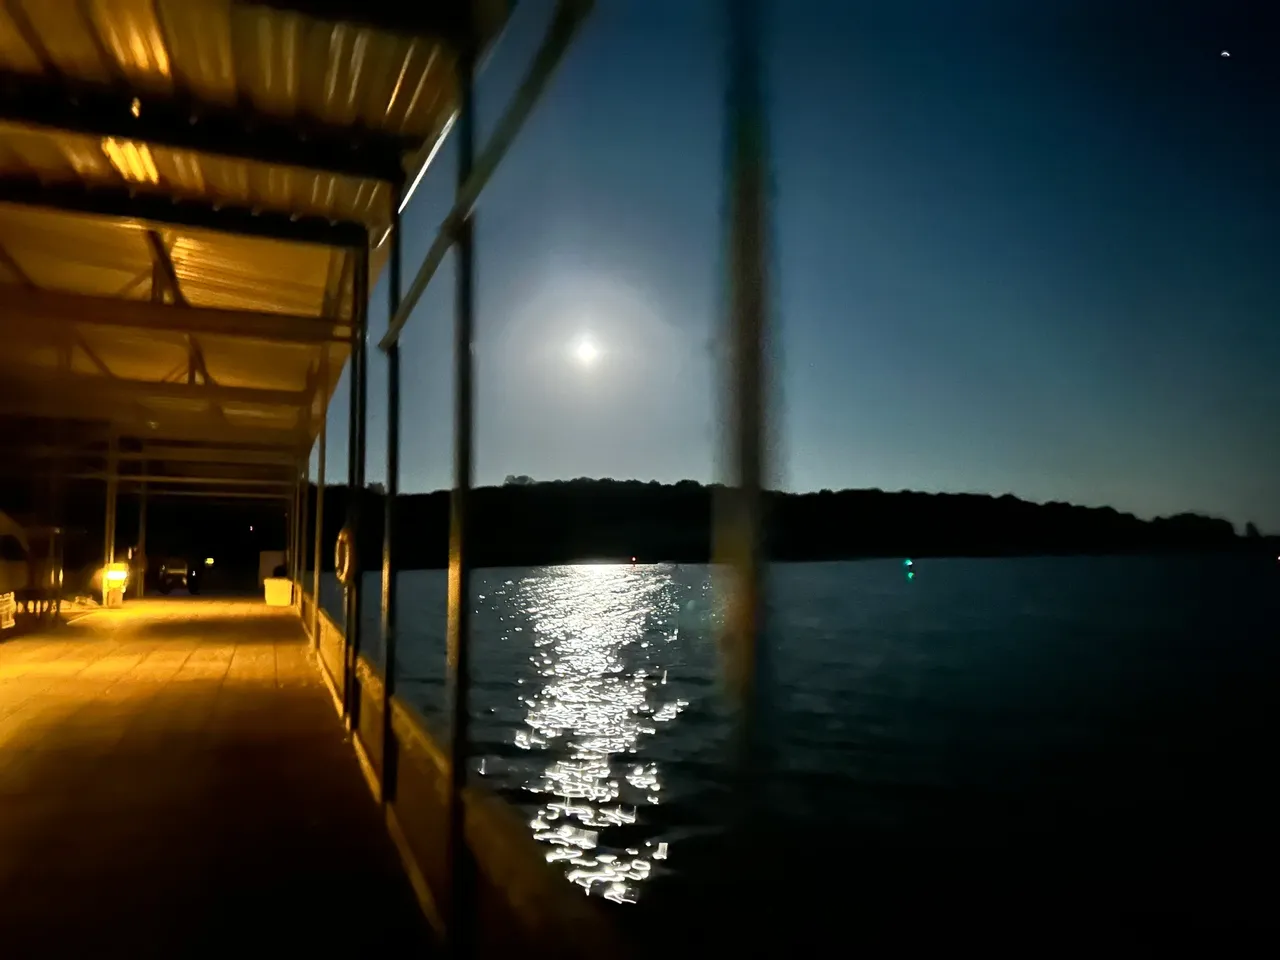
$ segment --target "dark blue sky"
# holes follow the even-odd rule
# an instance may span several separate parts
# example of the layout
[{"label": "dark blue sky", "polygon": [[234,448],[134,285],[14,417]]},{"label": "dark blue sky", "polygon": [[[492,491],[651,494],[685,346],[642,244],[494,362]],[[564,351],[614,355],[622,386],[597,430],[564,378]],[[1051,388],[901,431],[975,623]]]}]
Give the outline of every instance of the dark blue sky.
[{"label": "dark blue sky", "polygon": [[[793,489],[860,487],[989,492],[1114,506],[1146,516],[1195,509],[1280,532],[1280,51],[1265,43],[1268,26],[1225,4],[1086,2],[778,0],[771,4],[767,78],[775,180],[775,311],[780,349],[781,485]],[[477,483],[499,483],[506,474],[708,480],[715,474],[715,401],[709,350],[720,302],[722,43],[719,0],[602,0],[478,208]],[[450,485],[452,264],[438,274],[404,335],[403,489],[414,491]],[[524,0],[478,83],[482,139],[516,86],[548,18],[552,0]],[[405,214],[406,277],[412,276],[451,200],[455,163],[447,143]],[[369,479],[384,475],[385,381],[380,353],[371,351]],[[345,477],[345,381],[331,410],[330,476]],[[386,327],[385,286],[378,285],[370,315],[374,341]],[[571,350],[585,336],[601,351],[594,365],[577,363]]]}]

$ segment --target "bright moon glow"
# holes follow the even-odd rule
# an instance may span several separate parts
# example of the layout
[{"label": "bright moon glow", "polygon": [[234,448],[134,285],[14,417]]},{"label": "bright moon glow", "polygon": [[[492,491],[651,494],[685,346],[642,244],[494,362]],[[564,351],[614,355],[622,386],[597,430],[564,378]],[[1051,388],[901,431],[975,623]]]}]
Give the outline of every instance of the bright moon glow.
[{"label": "bright moon glow", "polygon": [[584,366],[590,366],[599,358],[599,350],[591,341],[584,339],[578,343],[574,350],[574,356],[578,362]]}]

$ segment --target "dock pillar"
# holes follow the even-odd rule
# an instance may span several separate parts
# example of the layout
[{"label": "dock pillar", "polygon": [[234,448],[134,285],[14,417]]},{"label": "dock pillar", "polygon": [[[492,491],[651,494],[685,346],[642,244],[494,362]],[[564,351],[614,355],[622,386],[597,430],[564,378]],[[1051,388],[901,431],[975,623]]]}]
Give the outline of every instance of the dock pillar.
[{"label": "dock pillar", "polygon": [[[393,546],[396,498],[399,490],[400,402],[400,354],[397,340],[387,349],[387,403],[386,474],[385,479],[380,623],[383,653],[384,696],[383,701],[380,798],[384,804],[394,801],[396,785],[395,752],[393,741],[392,704],[396,691],[397,652],[396,621],[398,593],[397,570]],[[388,319],[395,317],[400,305],[402,278],[400,214],[401,184],[392,184],[390,201],[391,215],[388,262]]]},{"label": "dock pillar", "polygon": [[327,445],[327,425],[326,406],[328,395],[328,351],[327,346],[322,352],[321,367],[317,381],[320,407],[320,421],[318,437],[317,500],[315,513],[313,603],[311,630],[313,647],[318,648],[321,600],[320,591],[323,562],[323,535]]},{"label": "dock pillar", "polygon": [[108,439],[104,525],[104,568],[115,562],[115,541],[118,493],[118,441],[113,430]]},{"label": "dock pillar", "polygon": [[308,536],[311,530],[311,493],[310,462],[308,457],[303,461],[301,475],[300,504],[298,537],[297,582],[299,594],[298,602],[301,611],[302,597],[305,592],[305,577],[307,569],[308,554],[310,547]]},{"label": "dock pillar", "polygon": [[288,545],[288,574],[291,584],[291,601],[295,606],[298,602],[298,584],[300,580],[299,553],[300,536],[304,521],[302,493],[302,472],[300,468],[294,470],[294,487],[291,505]]},{"label": "dock pillar", "polygon": [[[144,479],[140,486],[137,546],[133,565],[136,572],[136,597],[141,598],[145,596],[145,579],[147,572],[146,537],[147,533],[147,515],[148,501],[147,484]],[[145,459],[142,463],[142,472],[145,476],[147,470],[147,464]]]},{"label": "dock pillar", "polygon": [[350,730],[358,726],[359,692],[355,679],[361,645],[362,609],[362,565],[360,527],[362,498],[364,491],[366,449],[365,438],[367,312],[369,296],[369,247],[366,241],[355,253],[355,264],[352,288],[352,315],[351,374],[349,402],[347,509],[346,525],[351,537],[353,574],[345,589],[345,636],[343,694],[344,717]]},{"label": "dock pillar", "polygon": [[[454,476],[451,494],[447,629],[447,657],[450,712],[448,857],[450,884],[447,935],[452,956],[464,958],[472,955],[473,913],[473,872],[465,837],[463,793],[466,784],[469,725],[471,558],[469,554],[467,523],[473,471],[474,393],[474,216],[466,207],[454,223],[455,266],[456,274],[454,358],[455,368],[454,429]],[[474,54],[465,50],[458,57],[457,188],[460,201],[471,177],[475,150],[475,125],[473,87]]]},{"label": "dock pillar", "polygon": [[[725,0],[728,33],[727,133],[725,146],[726,244],[725,311],[721,338],[728,355],[722,358],[725,437],[724,484],[716,505],[715,557],[725,596],[725,616],[719,639],[727,683],[737,715],[736,730],[735,794],[739,799],[738,830],[750,836],[766,782],[763,776],[766,750],[762,740],[760,677],[768,675],[763,620],[766,564],[765,489],[770,477],[769,381],[766,361],[769,355],[769,172],[762,75],[761,0]],[[732,868],[744,877],[755,865],[749,856]]]}]

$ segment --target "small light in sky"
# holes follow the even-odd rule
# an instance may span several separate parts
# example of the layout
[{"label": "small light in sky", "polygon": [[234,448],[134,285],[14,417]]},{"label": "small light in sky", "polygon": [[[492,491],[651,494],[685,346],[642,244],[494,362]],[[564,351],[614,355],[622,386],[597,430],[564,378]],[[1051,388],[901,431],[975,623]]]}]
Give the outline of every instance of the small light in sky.
[{"label": "small light in sky", "polygon": [[254,529],[253,525],[250,525],[249,527],[249,531],[253,533]]},{"label": "small light in sky", "polygon": [[1230,56],[1230,52],[1226,50],[1222,50],[1221,53],[1221,57],[1225,58],[1229,58]]},{"label": "small light in sky", "polygon": [[590,366],[594,364],[601,354],[599,350],[589,339],[583,338],[574,349],[574,357],[582,366]]}]

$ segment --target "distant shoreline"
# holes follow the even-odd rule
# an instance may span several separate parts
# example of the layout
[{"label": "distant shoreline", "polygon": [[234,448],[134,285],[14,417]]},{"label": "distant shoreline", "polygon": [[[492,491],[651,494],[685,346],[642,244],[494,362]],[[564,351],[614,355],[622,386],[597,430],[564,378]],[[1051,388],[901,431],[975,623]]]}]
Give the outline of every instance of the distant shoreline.
[{"label": "distant shoreline", "polygon": [[[1098,556],[1180,553],[1280,553],[1280,537],[1240,536],[1229,521],[1191,513],[1146,521],[1110,508],[1090,508],[1061,503],[1036,504],[1012,496],[847,490],[800,494],[768,492],[768,554],[775,563],[900,558],[963,558],[1039,556]],[[472,490],[467,545],[475,567],[519,567],[584,561],[710,563],[716,488],[689,481],[668,485],[633,481],[589,480],[537,483],[521,478],[515,483]],[[399,569],[441,569],[447,566],[450,516],[449,492],[400,495],[393,506],[397,533],[393,538]],[[366,489],[360,499],[362,568],[375,569],[381,565],[384,497],[378,489]],[[325,489],[325,543],[331,543],[348,516],[346,487],[330,487]]]},{"label": "distant shoreline", "polygon": [[[914,560],[919,561],[937,560],[1058,559],[1073,559],[1201,557],[1237,557],[1254,556],[1265,559],[1280,556],[1280,542],[1268,550],[1216,548],[1191,548],[1156,551],[1149,550],[1120,552],[1084,551],[1079,552],[975,553],[938,555],[901,553],[890,555],[870,555],[805,559],[769,559],[768,564],[783,566],[811,564]],[[631,557],[578,557],[580,558],[528,563],[481,563],[473,565],[474,570],[519,569],[551,566],[632,565]],[[713,560],[652,559],[636,558],[634,566],[674,565],[687,566],[712,566]],[[432,566],[400,566],[397,572],[446,571],[447,564]],[[364,574],[381,573],[381,563],[366,563],[361,566]],[[333,567],[327,563],[323,569],[325,573],[333,573]]]}]

